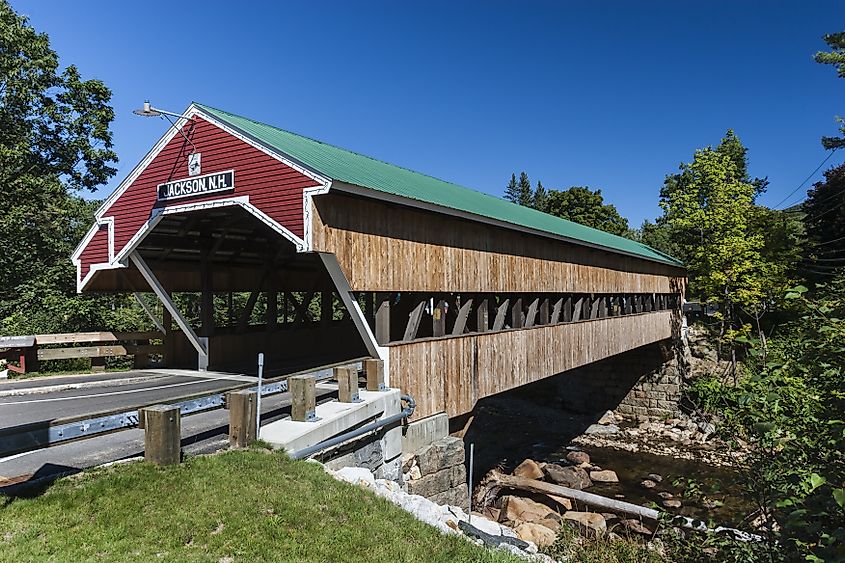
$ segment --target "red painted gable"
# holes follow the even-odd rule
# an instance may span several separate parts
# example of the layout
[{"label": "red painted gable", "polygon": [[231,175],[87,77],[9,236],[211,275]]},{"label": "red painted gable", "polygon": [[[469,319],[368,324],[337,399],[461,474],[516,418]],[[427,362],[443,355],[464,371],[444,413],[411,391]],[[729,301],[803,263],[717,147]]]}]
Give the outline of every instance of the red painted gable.
[{"label": "red painted gable", "polygon": [[[162,206],[172,206],[244,196],[248,196],[250,203],[299,238],[304,238],[303,211],[303,189],[320,185],[316,181],[199,116],[194,116],[191,123],[185,125],[183,129],[201,155],[202,175],[229,170],[235,170],[235,189],[230,191],[163,202],[157,202],[157,186],[168,181],[188,178],[187,157],[194,150],[180,134],[175,135],[134,180],[113,202],[98,215],[100,220],[110,217],[114,219],[114,242],[113,257],[117,255],[146,223],[155,209]],[[107,229],[103,225],[80,253],[80,280],[84,279],[93,264],[108,263]]]}]

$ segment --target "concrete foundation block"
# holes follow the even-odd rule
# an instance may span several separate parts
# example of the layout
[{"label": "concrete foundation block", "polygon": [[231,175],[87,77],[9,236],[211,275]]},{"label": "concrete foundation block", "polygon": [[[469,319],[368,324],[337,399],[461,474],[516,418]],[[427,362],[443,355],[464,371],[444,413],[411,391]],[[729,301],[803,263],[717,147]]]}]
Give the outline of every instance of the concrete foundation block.
[{"label": "concrete foundation block", "polygon": [[449,435],[449,421],[448,416],[444,413],[440,413],[408,424],[403,430],[402,445],[402,451],[406,453],[413,453]]}]

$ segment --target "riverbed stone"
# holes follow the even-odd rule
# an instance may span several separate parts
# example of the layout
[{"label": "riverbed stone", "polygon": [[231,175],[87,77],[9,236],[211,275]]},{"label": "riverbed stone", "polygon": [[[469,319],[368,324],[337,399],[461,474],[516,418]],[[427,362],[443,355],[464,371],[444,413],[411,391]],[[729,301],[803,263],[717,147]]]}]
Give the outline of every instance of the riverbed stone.
[{"label": "riverbed stone", "polygon": [[645,479],[640,483],[642,487],[648,489],[652,489],[656,487],[657,483],[653,480],[649,479]]},{"label": "riverbed stone", "polygon": [[545,526],[535,523],[527,522],[513,528],[517,535],[522,540],[534,543],[539,548],[543,548],[551,546],[556,541],[556,533]]},{"label": "riverbed stone", "polygon": [[563,520],[576,527],[583,534],[589,537],[594,537],[603,535],[607,529],[606,521],[602,515],[597,513],[572,511],[567,511],[563,516]]},{"label": "riverbed stone", "polygon": [[593,482],[612,483],[618,483],[619,479],[615,471],[609,470],[603,470],[599,471],[593,471],[589,473],[589,477]]},{"label": "riverbed stone", "polygon": [[667,508],[671,508],[675,509],[677,508],[681,508],[682,504],[680,500],[674,499],[667,499],[662,501],[662,505]]},{"label": "riverbed stone", "polygon": [[544,475],[543,471],[537,463],[530,459],[526,459],[514,470],[513,474],[520,477],[538,480],[542,479]]},{"label": "riverbed stone", "polygon": [[554,518],[554,513],[549,507],[545,505],[527,498],[512,495],[508,495],[501,498],[499,522],[511,521],[509,522],[534,522],[549,518]]},{"label": "riverbed stone", "polygon": [[584,434],[589,435],[610,435],[615,434],[619,432],[619,428],[617,425],[613,424],[602,425],[598,424],[590,424],[584,432]]},{"label": "riverbed stone", "polygon": [[653,473],[651,473],[647,475],[648,479],[653,481],[657,483],[660,483],[663,479],[663,477],[659,474]]},{"label": "riverbed stone", "polygon": [[586,452],[580,451],[569,451],[566,456],[566,460],[574,465],[586,464],[590,464],[591,460],[590,456]]},{"label": "riverbed stone", "polygon": [[662,492],[658,492],[658,496],[662,498],[663,499],[670,499],[675,498],[673,494],[667,491],[660,491]]},{"label": "riverbed stone", "polygon": [[556,484],[562,485],[571,488],[581,490],[591,486],[592,482],[587,471],[582,468],[573,466],[561,466],[557,464],[547,464],[544,469],[547,477]]}]

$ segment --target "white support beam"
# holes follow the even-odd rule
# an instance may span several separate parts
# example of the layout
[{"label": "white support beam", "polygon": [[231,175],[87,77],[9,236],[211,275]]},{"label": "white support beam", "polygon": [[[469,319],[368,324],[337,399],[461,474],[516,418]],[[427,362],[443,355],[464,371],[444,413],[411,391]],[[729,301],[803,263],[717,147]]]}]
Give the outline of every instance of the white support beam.
[{"label": "white support beam", "polygon": [[363,312],[352,294],[352,290],[334,254],[322,252],[316,252],[326,269],[344,305],[349,313],[371,356],[385,360],[379,352],[379,346],[374,335],[367,322]]},{"label": "white support beam", "polygon": [[133,294],[136,300],[147,315],[158,331],[163,334],[166,332],[164,327],[160,321],[156,317],[152,310],[143,298],[142,294],[139,292],[134,292]]},{"label": "white support beam", "polygon": [[208,367],[208,339],[198,337],[187,321],[176,307],[169,295],[160,284],[152,271],[137,251],[133,251],[130,256],[132,261],[138,269],[150,287],[171,315],[198,353],[198,370],[203,371]]}]

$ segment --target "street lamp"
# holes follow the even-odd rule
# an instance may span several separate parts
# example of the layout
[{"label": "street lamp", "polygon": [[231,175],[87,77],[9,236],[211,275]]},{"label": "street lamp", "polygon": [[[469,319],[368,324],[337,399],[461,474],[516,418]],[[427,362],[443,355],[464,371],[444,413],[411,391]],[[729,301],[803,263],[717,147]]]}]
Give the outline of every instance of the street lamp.
[{"label": "street lamp", "polygon": [[[156,108],[151,105],[149,100],[145,100],[141,108],[133,110],[133,114],[144,117],[160,117],[164,118],[170,123],[171,127],[175,127],[177,122],[181,119],[190,120],[190,117]],[[181,128],[177,128],[182,137],[192,146],[192,153],[189,157],[190,166],[189,169],[192,175],[199,173],[199,156],[195,146],[189,138],[184,133]],[[170,116],[175,117],[177,120],[171,120]]]}]

